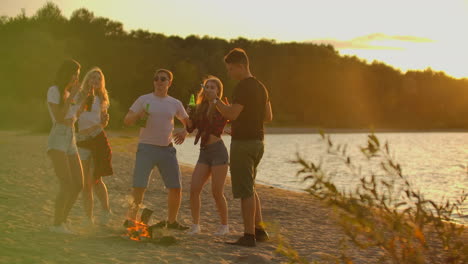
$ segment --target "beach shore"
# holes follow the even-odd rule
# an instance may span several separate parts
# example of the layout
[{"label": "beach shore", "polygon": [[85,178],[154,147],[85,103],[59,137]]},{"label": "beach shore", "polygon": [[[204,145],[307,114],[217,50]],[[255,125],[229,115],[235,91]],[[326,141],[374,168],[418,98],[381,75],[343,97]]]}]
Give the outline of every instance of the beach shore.
[{"label": "beach shore", "polygon": [[[202,192],[202,203],[201,218],[202,234],[195,236],[188,235],[181,231],[171,231],[163,230],[161,234],[174,236],[177,240],[176,245],[164,246],[143,242],[131,241],[122,237],[125,231],[122,225],[130,199],[133,166],[136,143],[135,138],[112,135],[110,139],[113,150],[113,163],[115,175],[103,178],[109,190],[110,202],[114,214],[107,226],[86,227],[82,225],[84,215],[81,198],[77,202],[71,212],[70,219],[75,235],[65,235],[50,233],[47,228],[52,224],[54,200],[57,190],[57,182],[50,162],[45,154],[47,135],[22,132],[0,132],[0,181],[0,200],[1,218],[0,263],[261,263],[280,263],[287,262],[287,258],[275,252],[281,239],[297,251],[300,256],[309,261],[323,261],[320,263],[336,263],[331,256],[340,256],[341,249],[340,242],[345,236],[335,223],[334,212],[308,194],[289,191],[261,185],[257,185],[257,191],[262,200],[264,219],[269,225],[269,231],[272,238],[270,242],[259,243],[254,249],[228,245],[223,242],[236,240],[243,232],[239,200],[233,199],[228,178],[225,190],[229,211],[231,234],[224,237],[217,237],[213,235],[219,223],[219,219],[211,192],[211,187],[209,182]],[[150,224],[165,219],[167,210],[166,205],[166,191],[159,176],[156,172],[152,177],[145,199],[144,206],[154,211]],[[179,214],[179,221],[187,226],[191,224],[189,200],[189,189],[192,170],[192,166],[182,165],[181,169],[183,176],[183,195],[181,208]],[[355,263],[377,263],[382,253],[377,249],[360,250],[351,246],[347,251]],[[101,211],[99,202],[95,200],[95,214],[98,222]]]}]

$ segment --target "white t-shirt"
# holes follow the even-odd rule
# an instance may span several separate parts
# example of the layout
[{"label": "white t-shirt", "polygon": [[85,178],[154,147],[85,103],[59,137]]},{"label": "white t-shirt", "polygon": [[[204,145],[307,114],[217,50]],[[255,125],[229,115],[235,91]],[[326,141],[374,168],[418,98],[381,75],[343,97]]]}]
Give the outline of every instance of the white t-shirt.
[{"label": "white t-shirt", "polygon": [[[53,123],[57,122],[56,121],[49,103],[58,104],[60,104],[60,94],[59,90],[57,86],[53,86],[48,89],[47,98],[47,106]],[[71,119],[75,120],[76,118],[76,114],[79,108],[79,105],[75,104],[70,106],[67,114],[64,119]],[[66,98],[70,95],[67,91],[64,98]]]},{"label": "white t-shirt", "polygon": [[131,111],[138,113],[147,109],[146,105],[149,105],[148,110],[149,115],[146,123],[146,127],[140,129],[139,143],[143,143],[161,146],[166,146],[170,144],[172,140],[172,134],[174,127],[174,116],[181,120],[187,119],[189,117],[180,101],[170,96],[162,97],[155,96],[153,92],[139,97],[130,108]]},{"label": "white t-shirt", "polygon": [[[94,101],[91,108],[91,111],[82,111],[78,119],[78,123],[79,131],[81,131],[92,127],[96,125],[100,125],[101,123],[101,100],[99,96],[95,96]],[[108,104],[106,108],[107,110],[108,106]]]}]

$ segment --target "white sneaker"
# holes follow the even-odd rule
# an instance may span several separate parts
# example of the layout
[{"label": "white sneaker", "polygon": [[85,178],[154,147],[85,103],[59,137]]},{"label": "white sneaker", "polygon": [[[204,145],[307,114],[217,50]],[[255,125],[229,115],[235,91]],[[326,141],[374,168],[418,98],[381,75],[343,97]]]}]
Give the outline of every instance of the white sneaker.
[{"label": "white sneaker", "polygon": [[112,216],[113,215],[111,211],[103,211],[101,215],[99,221],[100,219],[99,224],[103,225],[107,225],[109,221]]},{"label": "white sneaker", "polygon": [[189,235],[194,235],[199,234],[201,233],[201,229],[199,224],[192,224],[191,228],[188,232]]},{"label": "white sneaker", "polygon": [[217,232],[214,233],[214,235],[219,236],[223,236],[228,234],[229,232],[229,225],[220,225],[220,226]]},{"label": "white sneaker", "polygon": [[61,224],[57,226],[55,225],[49,227],[49,231],[51,232],[65,234],[75,234],[67,228],[64,223]]}]

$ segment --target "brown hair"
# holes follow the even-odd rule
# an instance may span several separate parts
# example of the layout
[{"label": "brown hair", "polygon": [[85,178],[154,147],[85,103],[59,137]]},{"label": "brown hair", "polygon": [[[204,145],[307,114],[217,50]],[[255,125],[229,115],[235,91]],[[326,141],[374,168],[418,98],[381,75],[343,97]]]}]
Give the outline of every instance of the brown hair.
[{"label": "brown hair", "polygon": [[155,74],[162,73],[160,72],[165,73],[168,75],[170,81],[174,80],[173,79],[173,73],[170,71],[166,69],[160,69],[156,70]]},{"label": "brown hair", "polygon": [[[210,122],[212,121],[213,115],[216,108],[214,107],[209,111],[208,112],[209,102],[205,100],[204,88],[201,88],[197,95],[197,106],[195,112],[195,119],[196,121],[200,121],[202,120],[204,115],[208,115],[207,116]],[[209,75],[203,82],[204,87],[209,82],[214,82],[218,88],[218,93],[217,91],[218,98],[221,98],[223,94],[223,85],[220,79],[215,76],[213,76]]]},{"label": "brown hair", "polygon": [[80,69],[81,65],[76,61],[72,59],[71,59],[64,60],[56,74],[55,83],[57,86],[59,90],[61,100],[60,101],[59,105],[62,105],[64,100],[64,91],[66,87],[69,83],[71,79],[72,76]]},{"label": "brown hair", "polygon": [[231,50],[224,58],[225,63],[230,64],[238,64],[249,65],[249,61],[248,57],[246,53],[243,49],[239,48],[235,48]]}]

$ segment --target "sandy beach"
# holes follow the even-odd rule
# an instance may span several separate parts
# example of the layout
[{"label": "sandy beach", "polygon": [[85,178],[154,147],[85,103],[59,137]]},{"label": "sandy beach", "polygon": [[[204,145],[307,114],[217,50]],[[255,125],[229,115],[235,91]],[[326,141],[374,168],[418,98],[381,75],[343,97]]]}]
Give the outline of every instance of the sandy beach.
[{"label": "sandy beach", "polygon": [[[109,190],[111,207],[114,214],[108,226],[85,227],[81,224],[84,219],[81,197],[77,202],[71,212],[70,219],[73,229],[78,235],[66,235],[50,233],[47,227],[52,224],[54,199],[57,189],[57,184],[51,163],[45,154],[47,135],[24,132],[2,132],[0,134],[0,202],[1,216],[0,263],[279,263],[288,262],[287,258],[275,252],[279,244],[278,235],[284,238],[302,257],[311,262],[335,263],[330,256],[340,256],[340,242],[345,236],[334,223],[333,210],[327,208],[308,194],[288,191],[266,186],[257,185],[257,189],[263,203],[264,220],[274,226],[270,228],[271,242],[258,243],[256,248],[247,248],[228,245],[223,241],[234,241],[243,231],[240,210],[240,202],[233,199],[230,187],[230,178],[225,188],[225,193],[228,200],[231,234],[225,237],[214,236],[219,220],[211,194],[210,185],[205,186],[202,196],[202,209],[201,213],[202,235],[190,236],[181,231],[170,231],[164,230],[162,234],[176,236],[177,244],[169,246],[133,241],[121,237],[125,232],[122,225],[130,198],[131,182],[136,144],[136,139],[132,137],[120,137],[112,135],[110,139],[113,150],[113,163],[115,175],[104,178]],[[166,193],[159,175],[154,174],[147,192],[144,206],[154,211],[150,224],[166,218]],[[186,225],[191,225],[189,201],[189,190],[192,167],[185,164],[180,166],[183,174],[183,199],[178,221]],[[354,263],[377,263],[381,253],[378,249],[362,250],[350,247],[347,252],[353,257]],[[98,221],[101,213],[99,202],[95,198],[95,214]]]}]

